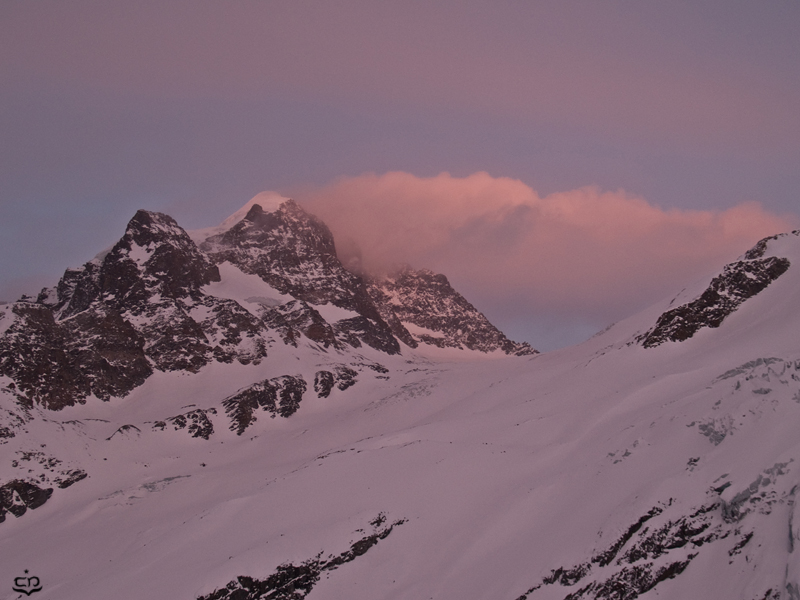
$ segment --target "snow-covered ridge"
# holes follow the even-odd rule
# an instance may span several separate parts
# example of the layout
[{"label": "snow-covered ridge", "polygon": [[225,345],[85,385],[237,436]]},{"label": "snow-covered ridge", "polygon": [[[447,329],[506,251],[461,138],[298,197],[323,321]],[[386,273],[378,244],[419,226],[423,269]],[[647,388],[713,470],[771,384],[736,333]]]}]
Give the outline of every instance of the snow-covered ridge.
[{"label": "snow-covered ridge", "polygon": [[793,255],[798,252],[780,239],[792,235],[797,237],[800,232],[764,238],[737,261],[724,266],[723,270],[711,280],[702,294],[663,313],[653,328],[638,338],[645,348],[651,348],[669,341],[683,341],[690,338],[702,328],[717,328],[746,301],[762,292],[772,283],[787,272],[792,264],[789,258],[774,254],[781,251]]}]

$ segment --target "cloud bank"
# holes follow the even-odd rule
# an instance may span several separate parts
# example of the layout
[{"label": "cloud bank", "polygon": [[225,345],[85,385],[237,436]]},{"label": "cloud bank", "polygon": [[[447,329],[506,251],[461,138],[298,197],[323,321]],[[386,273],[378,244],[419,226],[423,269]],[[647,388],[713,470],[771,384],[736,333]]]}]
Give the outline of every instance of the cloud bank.
[{"label": "cloud bank", "polygon": [[664,210],[622,190],[612,192],[588,187],[543,196],[521,181],[480,172],[461,178],[445,173],[425,179],[402,171],[340,179],[324,187],[295,194],[296,199],[330,226],[337,240],[338,250],[345,263],[372,273],[387,272],[401,262],[442,272],[477,304],[503,313],[499,320],[534,314],[561,320],[571,317],[600,327],[674,291],[736,258],[762,237],[790,229],[797,223],[793,217],[773,215],[754,202],[737,205],[724,211]]}]

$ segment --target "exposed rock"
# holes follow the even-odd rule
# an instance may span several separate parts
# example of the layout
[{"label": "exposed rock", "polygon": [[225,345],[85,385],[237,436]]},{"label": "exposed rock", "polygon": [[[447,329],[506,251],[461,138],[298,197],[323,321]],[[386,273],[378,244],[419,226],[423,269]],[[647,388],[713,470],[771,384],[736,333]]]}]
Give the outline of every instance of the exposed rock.
[{"label": "exposed rock", "polygon": [[0,444],[5,443],[9,439],[15,437],[15,433],[11,428],[0,426]]},{"label": "exposed rock", "polygon": [[141,431],[137,426],[130,424],[126,424],[121,426],[110,436],[105,440],[109,441],[116,436],[123,438],[134,437],[140,437]]},{"label": "exposed rock", "polygon": [[300,375],[295,376],[282,376],[258,382],[240,390],[235,394],[223,400],[222,404],[231,422],[230,429],[240,435],[253,423],[257,420],[256,411],[260,408],[274,416],[288,417],[296,412],[308,385]]},{"label": "exposed rock", "polygon": [[[747,554],[750,548],[759,544],[750,542],[758,536],[758,530],[745,530],[746,519],[750,514],[770,515],[776,506],[793,504],[797,486],[781,492],[775,480],[789,473],[789,461],[763,470],[753,482],[737,493],[732,493],[730,483],[709,489],[707,502],[684,513],[672,499],[654,506],[634,522],[609,544],[580,564],[558,567],[516,599],[535,600],[539,597],[553,597],[552,585],[572,588],[564,599],[633,600],[653,589],[662,582],[679,576],[696,557],[707,551],[713,555],[721,550],[708,549],[727,539],[723,550],[732,561],[741,555],[744,565],[754,560]],[[772,598],[772,591],[768,590],[762,598]],[[777,518],[786,518],[782,509]],[[789,544],[793,544],[794,538],[790,532]]]},{"label": "exposed rock", "polygon": [[[406,520],[398,520],[387,526],[373,525],[376,530],[373,534],[363,537],[352,544],[349,550],[335,556],[329,556],[327,560],[323,560],[320,554],[297,565],[288,563],[278,566],[274,573],[262,580],[246,576],[239,576],[225,587],[205,596],[199,597],[198,600],[258,600],[262,599],[279,600],[303,600],[319,581],[323,572],[333,570],[363,555],[381,540],[386,538],[396,526],[403,524]],[[385,522],[385,516],[383,521],[379,521],[380,525]],[[377,518],[373,523],[378,522]]]},{"label": "exposed rock", "polygon": [[194,305],[189,313],[202,330],[214,360],[224,363],[236,361],[242,364],[259,364],[261,360],[267,356],[267,346],[271,338],[267,325],[233,300],[217,298],[207,296]]},{"label": "exposed rock", "polygon": [[216,264],[229,261],[246,273],[254,274],[282,293],[312,304],[332,304],[355,311],[361,279],[344,269],[336,255],[333,237],[328,228],[320,220],[304,211],[293,200],[287,200],[274,212],[265,212],[260,205],[254,204],[244,218],[228,230],[205,240],[200,246]]},{"label": "exposed rock", "polygon": [[76,469],[61,474],[63,475],[53,480],[59,486],[57,487],[64,489],[88,477],[88,474],[84,471],[80,469]]},{"label": "exposed rock", "polygon": [[[489,352],[500,350],[507,354],[529,355],[537,352],[526,343],[517,343],[510,340],[487,320],[485,316],[453,289],[446,277],[426,269],[416,271],[406,266],[393,276],[371,282],[369,293],[387,322],[400,323],[404,330],[393,329],[398,337],[411,346],[406,339],[410,335],[414,345],[421,343],[442,347],[459,348]],[[407,331],[410,326],[417,326],[411,331]]]},{"label": "exposed rock", "polygon": [[145,355],[145,340],[137,331],[114,310],[105,311],[91,308],[61,322],[69,353],[76,358],[81,370],[88,379],[91,391],[98,399],[107,400],[113,396],[119,397],[125,395],[143,383],[152,373],[152,368]]},{"label": "exposed rock", "polygon": [[170,216],[138,210],[119,242],[106,254],[79,268],[67,270],[55,290],[43,290],[35,302],[18,302],[2,317],[15,319],[0,338],[0,374],[11,376],[18,388],[18,395],[27,405],[38,404],[56,410],[83,401],[92,394],[101,399],[124,396],[151,376],[154,368],[165,371],[183,370],[195,372],[212,361],[256,363],[266,356],[270,337],[267,325],[233,300],[209,297],[200,288],[219,279],[219,271]]},{"label": "exposed rock", "polygon": [[185,231],[170,217],[163,214],[139,210],[128,224],[124,235],[104,257],[94,259],[79,269],[69,269],[57,286],[57,302],[53,308],[59,318],[65,318],[87,309],[93,303],[98,300],[121,311],[143,306],[155,296],[170,299],[199,298],[201,286],[220,279],[218,268],[201,253]]},{"label": "exposed rock", "polygon": [[746,260],[750,260],[760,258],[764,256],[768,247],[770,242],[793,235],[794,236],[800,236],[800,230],[796,230],[789,233],[784,233],[771,236],[762,239],[749,250],[745,253],[744,258]]},{"label": "exposed rock", "polygon": [[337,338],[336,333],[331,325],[308,303],[301,300],[293,300],[287,303],[265,310],[264,315],[264,321],[269,327],[278,331],[286,344],[297,346],[297,341],[302,335],[326,349],[330,347],[340,349],[344,346]]},{"label": "exposed rock", "polygon": [[52,488],[43,489],[34,483],[18,479],[14,479],[0,486],[0,523],[6,520],[6,513],[10,513],[16,517],[20,517],[29,509],[35,509],[41,506],[49,499],[53,492]]},{"label": "exposed rock", "polygon": [[389,354],[400,354],[400,345],[383,321],[378,321],[361,316],[337,321],[334,326],[337,336],[344,339],[351,346],[357,348],[361,347],[361,342],[376,349]]},{"label": "exposed rock", "polygon": [[328,397],[335,383],[335,377],[333,373],[329,371],[318,371],[315,375],[314,388],[317,393],[318,397],[323,398]]},{"label": "exposed rock", "polygon": [[[382,318],[369,296],[363,280],[345,269],[336,255],[333,237],[326,225],[314,216],[308,214],[292,200],[287,200],[272,212],[265,212],[259,204],[254,204],[243,219],[226,231],[208,238],[199,246],[217,263],[228,261],[246,273],[256,275],[283,294],[287,294],[304,303],[318,305],[330,304],[359,314],[358,321],[337,325],[337,331],[342,332],[345,343],[358,348],[362,343],[392,354],[400,351],[390,327]],[[300,322],[285,313],[293,313],[300,305],[294,304],[267,317],[280,327],[280,316],[287,316],[290,326],[327,348],[336,344],[328,323],[317,314],[306,310]],[[296,339],[295,331],[283,330],[282,335],[286,343],[294,343]]]},{"label": "exposed rock", "polygon": [[333,372],[325,370],[319,371],[315,374],[314,388],[320,398],[328,397],[334,386],[343,391],[354,385],[357,381],[356,378],[358,372],[350,368],[343,365],[337,365]]},{"label": "exposed rock", "polygon": [[[691,302],[667,311],[661,315],[652,329],[638,338],[644,348],[651,348],[668,341],[683,341],[690,338],[699,330],[705,327],[716,328],[746,300],[754,296],[763,290],[772,282],[788,270],[790,263],[786,258],[770,257],[747,259],[726,265],[720,275],[714,278],[702,295]],[[764,250],[758,245],[745,256],[758,256],[763,255]]]},{"label": "exposed rock", "polygon": [[[337,258],[333,238],[328,228],[289,199],[268,213],[255,203],[239,221],[198,245],[170,216],[139,210],[128,224],[123,237],[108,251],[76,269],[68,269],[55,288],[43,290],[37,297],[4,306],[0,312],[0,373],[13,379],[13,394],[21,405],[56,410],[86,401],[91,396],[104,400],[128,395],[156,370],[198,372],[210,362],[259,364],[278,337],[291,346],[304,338],[324,350],[342,351],[366,345],[388,354],[399,354],[401,341],[412,348],[421,343],[489,352],[499,349],[510,354],[534,353],[528,345],[511,342],[453,289],[444,276],[406,270],[394,278],[367,286],[362,278],[346,270]],[[227,261],[294,299],[277,306],[264,306],[255,314],[232,299],[210,296],[206,286],[221,279],[217,263]],[[423,329],[412,336],[404,322]],[[3,427],[0,434],[5,440],[14,432]]]},{"label": "exposed rock", "polygon": [[0,373],[14,379],[18,397],[28,406],[36,403],[54,411],[81,402],[91,394],[105,400],[112,396],[121,396],[142,383],[153,372],[143,352],[144,341],[131,326],[113,311],[107,313],[90,310],[60,322],[56,322],[52,311],[45,306],[18,302],[11,307],[16,319],[0,338]]},{"label": "exposed rock", "polygon": [[165,430],[168,425],[173,427],[175,431],[186,429],[191,437],[200,438],[208,440],[214,431],[213,425],[212,421],[208,418],[209,414],[216,415],[217,411],[213,408],[207,409],[197,409],[169,418],[164,421],[158,421],[153,424],[153,430]]}]

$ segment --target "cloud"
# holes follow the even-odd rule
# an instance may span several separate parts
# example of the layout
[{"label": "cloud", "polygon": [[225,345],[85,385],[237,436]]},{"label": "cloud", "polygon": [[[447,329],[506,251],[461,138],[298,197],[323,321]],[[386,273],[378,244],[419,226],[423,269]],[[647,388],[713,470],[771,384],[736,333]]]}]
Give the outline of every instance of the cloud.
[{"label": "cloud", "polygon": [[299,193],[296,199],[332,227],[342,259],[371,273],[386,272],[402,262],[443,272],[475,303],[502,307],[508,319],[527,314],[551,315],[602,324],[624,317],[649,302],[655,301],[736,258],[762,237],[791,229],[797,219],[768,213],[757,203],[744,203],[723,211],[665,210],[625,191],[603,191],[593,186],[541,196],[524,182],[480,172],[461,178],[445,173],[425,179],[402,171],[340,179],[324,187]]}]

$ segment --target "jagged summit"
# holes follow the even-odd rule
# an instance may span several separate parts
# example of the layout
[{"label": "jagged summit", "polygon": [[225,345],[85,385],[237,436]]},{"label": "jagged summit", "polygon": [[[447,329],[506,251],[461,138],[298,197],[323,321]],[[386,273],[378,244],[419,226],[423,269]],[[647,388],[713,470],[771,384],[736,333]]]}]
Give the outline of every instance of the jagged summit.
[{"label": "jagged summit", "polygon": [[291,201],[291,199],[272,191],[263,191],[255,196],[239,209],[227,218],[220,224],[220,228],[227,230],[243,219],[254,205],[259,205],[264,212],[273,212],[277,210],[286,202]]},{"label": "jagged summit", "polygon": [[[520,354],[530,348],[510,342],[448,285],[431,285],[436,277],[419,272],[427,284],[423,291],[399,294],[400,303],[387,302],[378,290],[385,284],[369,283],[344,268],[337,256],[333,236],[325,224],[291,200],[272,193],[261,193],[217,227],[190,236],[170,215],[138,210],[115,245],[79,268],[67,270],[55,289],[44,289],[37,299],[16,303],[0,317],[0,376],[11,376],[22,402],[58,409],[86,401],[91,396],[103,399],[126,395],[156,372],[184,371],[195,373],[213,363],[259,364],[277,344],[302,357],[309,352],[349,352],[367,347],[390,356],[423,345]],[[426,312],[425,326],[419,311]]]},{"label": "jagged summit", "polygon": [[371,296],[387,320],[394,318],[402,324],[415,344],[423,343],[443,348],[462,348],[487,352],[499,350],[507,354],[529,355],[537,352],[526,343],[517,343],[510,340],[487,320],[485,316],[456,291],[452,287],[445,275],[435,273],[427,269],[415,270],[406,264],[391,275],[371,281],[370,290]]},{"label": "jagged summit", "polygon": [[229,228],[205,239],[198,247],[217,263],[228,262],[237,266],[245,272],[258,275],[263,280],[281,291],[307,301],[323,304],[334,300],[339,304],[353,304],[348,298],[357,284],[354,276],[344,269],[337,257],[332,234],[322,221],[307,213],[292,200],[287,200],[271,211],[266,211],[259,203],[252,204],[245,215]]},{"label": "jagged summit", "polygon": [[248,213],[253,206],[257,204],[266,212],[273,212],[290,199],[272,191],[263,191],[252,198],[239,209],[222,221],[219,225],[207,228],[192,230],[188,232],[194,241],[199,244],[209,237],[225,232],[242,220]]}]

